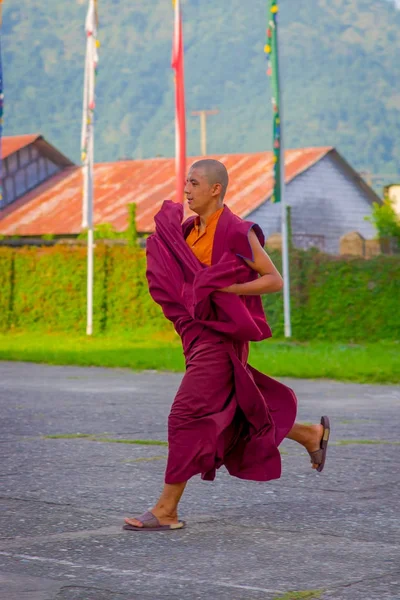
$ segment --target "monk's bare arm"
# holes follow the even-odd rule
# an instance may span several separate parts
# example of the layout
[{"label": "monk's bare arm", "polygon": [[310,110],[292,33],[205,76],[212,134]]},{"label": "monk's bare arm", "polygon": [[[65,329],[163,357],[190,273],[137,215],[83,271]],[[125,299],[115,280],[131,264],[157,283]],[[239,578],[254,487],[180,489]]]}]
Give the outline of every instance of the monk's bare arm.
[{"label": "monk's bare arm", "polygon": [[247,264],[260,275],[258,279],[250,282],[239,284],[235,284],[221,290],[226,292],[233,293],[237,295],[261,295],[280,291],[283,286],[283,279],[270,258],[261,245],[254,231],[252,229],[249,234],[249,240],[253,253],[254,261],[245,260]]}]

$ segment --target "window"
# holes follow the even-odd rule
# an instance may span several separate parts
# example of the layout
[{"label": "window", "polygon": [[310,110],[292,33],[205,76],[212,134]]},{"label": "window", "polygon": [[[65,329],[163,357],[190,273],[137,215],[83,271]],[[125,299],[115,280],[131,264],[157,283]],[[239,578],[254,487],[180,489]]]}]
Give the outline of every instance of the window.
[{"label": "window", "polygon": [[9,176],[3,179],[3,201],[2,205],[5,206],[11,203],[15,198],[14,184],[13,177]]},{"label": "window", "polygon": [[27,168],[25,169],[26,173],[27,189],[31,189],[39,183],[38,162],[36,161],[30,164],[29,164]]},{"label": "window", "polygon": [[37,149],[33,144],[30,149],[31,155],[31,159],[34,160],[38,158],[39,157],[39,153]]},{"label": "window", "polygon": [[[1,208],[6,206],[51,177],[51,176],[60,171],[60,167],[47,158],[43,157],[34,147],[28,147],[15,154],[11,155],[5,159],[3,183],[3,199],[0,203]],[[24,168],[18,167],[17,155],[20,162],[26,161]]]},{"label": "window", "polygon": [[8,175],[15,172],[17,170],[18,166],[17,154],[11,154],[6,160],[6,167],[7,173]]},{"label": "window", "polygon": [[15,175],[14,177],[15,181],[16,193],[16,197],[20,196],[26,191],[25,174],[23,170],[19,170]]},{"label": "window", "polygon": [[47,162],[45,158],[40,158],[39,161],[39,178],[41,182],[47,178]]},{"label": "window", "polygon": [[21,149],[18,154],[19,154],[19,162],[20,166],[23,166],[29,163],[30,158],[29,147],[28,147]]}]

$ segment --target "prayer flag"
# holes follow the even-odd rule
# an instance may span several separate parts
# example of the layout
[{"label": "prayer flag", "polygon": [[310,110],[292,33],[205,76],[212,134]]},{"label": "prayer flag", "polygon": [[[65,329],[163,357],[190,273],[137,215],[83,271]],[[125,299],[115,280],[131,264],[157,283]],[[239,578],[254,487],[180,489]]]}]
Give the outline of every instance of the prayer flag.
[{"label": "prayer flag", "polygon": [[278,52],[278,45],[277,41],[278,33],[278,0],[270,0],[268,17],[267,42],[265,49],[268,59],[268,67],[267,74],[271,77],[272,98],[273,120],[273,150],[274,172],[274,190],[272,198],[272,202],[277,203],[281,201],[281,160],[285,160],[281,150],[281,134],[280,101],[279,69]]}]

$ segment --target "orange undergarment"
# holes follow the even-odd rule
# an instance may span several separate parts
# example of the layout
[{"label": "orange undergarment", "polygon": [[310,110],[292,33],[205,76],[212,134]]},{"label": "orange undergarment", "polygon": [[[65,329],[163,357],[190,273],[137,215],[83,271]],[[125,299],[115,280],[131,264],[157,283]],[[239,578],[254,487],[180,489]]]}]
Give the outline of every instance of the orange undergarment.
[{"label": "orange undergarment", "polygon": [[187,243],[199,261],[208,266],[211,266],[212,257],[212,253],[215,234],[218,221],[225,207],[222,207],[208,218],[205,230],[200,234],[200,218],[196,217],[193,228],[186,239]]}]

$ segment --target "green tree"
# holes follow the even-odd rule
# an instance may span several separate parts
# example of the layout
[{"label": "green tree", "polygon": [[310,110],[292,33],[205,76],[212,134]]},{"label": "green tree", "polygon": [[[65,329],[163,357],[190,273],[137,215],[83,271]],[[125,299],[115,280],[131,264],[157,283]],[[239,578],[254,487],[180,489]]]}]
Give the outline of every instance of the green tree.
[{"label": "green tree", "polygon": [[387,195],[384,199],[382,204],[374,203],[371,217],[367,217],[367,220],[371,222],[376,228],[379,239],[385,239],[389,238],[394,239],[399,249],[400,247],[400,219],[395,210],[393,202]]},{"label": "green tree", "polygon": [[[93,236],[95,240],[103,240],[108,239],[106,240],[117,239],[126,239],[126,232],[117,232],[111,223],[101,223],[96,225],[94,229],[94,234]],[[79,234],[78,239],[87,239],[87,230]]]},{"label": "green tree", "polygon": [[129,217],[129,223],[127,231],[127,237],[129,245],[133,246],[137,245],[137,239],[138,237],[136,225],[136,217],[137,207],[136,203],[131,203],[128,205]]}]

